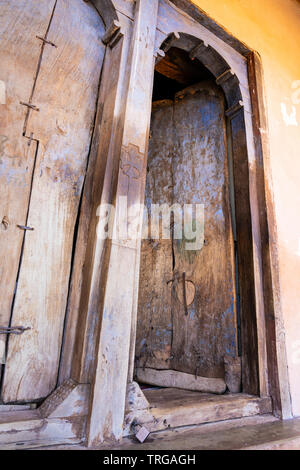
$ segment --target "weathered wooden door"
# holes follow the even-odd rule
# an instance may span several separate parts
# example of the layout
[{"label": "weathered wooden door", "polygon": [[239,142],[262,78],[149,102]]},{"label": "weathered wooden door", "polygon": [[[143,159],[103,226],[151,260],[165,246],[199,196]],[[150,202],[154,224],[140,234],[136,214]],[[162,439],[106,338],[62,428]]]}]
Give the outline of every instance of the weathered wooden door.
[{"label": "weathered wooden door", "polygon": [[2,0],[0,20],[1,102],[0,132],[1,136],[0,175],[0,252],[1,260],[0,297],[1,301],[0,322],[1,328],[23,327],[27,330],[19,335],[13,333],[0,335],[0,354],[2,366],[2,378],[1,399],[5,402],[20,402],[37,400],[49,395],[56,385],[67,300],[74,233],[81,194],[87,165],[104,50],[101,38],[105,28],[94,7],[81,0]]},{"label": "weathered wooden door", "polygon": [[224,97],[216,85],[208,81],[188,88],[176,94],[175,99],[156,102],[153,107],[146,188],[146,205],[151,212],[151,204],[204,204],[204,244],[201,249],[186,250],[186,239],[144,240],[142,244],[136,350],[137,365],[160,369],[171,369],[207,377],[224,377],[223,359],[225,355],[237,356],[236,300],[234,246],[229,187],[229,178],[224,108]]}]

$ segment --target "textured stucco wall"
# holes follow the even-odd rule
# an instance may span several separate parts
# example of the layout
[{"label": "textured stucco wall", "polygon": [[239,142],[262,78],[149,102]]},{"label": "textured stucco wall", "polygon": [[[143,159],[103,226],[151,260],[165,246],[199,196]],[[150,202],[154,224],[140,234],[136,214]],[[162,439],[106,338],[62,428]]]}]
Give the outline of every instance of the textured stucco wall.
[{"label": "textured stucco wall", "polygon": [[197,5],[227,30],[261,55],[264,71],[270,143],[270,153],[276,216],[278,227],[280,276],[282,299],[282,307],[285,327],[290,383],[294,416],[300,416],[300,2],[296,0],[193,0]]}]

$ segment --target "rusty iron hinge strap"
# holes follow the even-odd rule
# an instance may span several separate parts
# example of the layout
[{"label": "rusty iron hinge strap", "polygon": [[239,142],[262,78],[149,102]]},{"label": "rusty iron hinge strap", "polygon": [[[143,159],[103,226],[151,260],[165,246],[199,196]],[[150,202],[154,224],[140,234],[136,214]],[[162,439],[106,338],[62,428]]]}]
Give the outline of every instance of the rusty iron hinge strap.
[{"label": "rusty iron hinge strap", "polygon": [[32,329],[29,327],[18,326],[16,327],[4,327],[0,326],[0,334],[13,334],[20,335],[24,333],[26,331]]}]

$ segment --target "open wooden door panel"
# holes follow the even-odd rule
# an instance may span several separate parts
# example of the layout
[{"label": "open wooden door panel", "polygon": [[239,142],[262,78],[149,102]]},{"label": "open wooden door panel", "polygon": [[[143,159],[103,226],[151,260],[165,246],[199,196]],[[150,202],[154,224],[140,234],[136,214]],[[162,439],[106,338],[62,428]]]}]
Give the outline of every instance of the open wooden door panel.
[{"label": "open wooden door panel", "polygon": [[[7,261],[2,267],[1,288],[5,290],[6,310],[1,326],[23,326],[29,329],[20,335],[8,334],[4,360],[1,397],[4,402],[22,402],[39,400],[50,394],[56,387],[68,292],[72,256],[74,233],[88,158],[105,47],[101,41],[104,30],[103,22],[93,6],[79,0],[67,0],[45,1],[15,1],[5,2],[5,22],[13,17],[14,29],[3,32],[5,40],[1,42],[1,54],[6,60],[5,72],[9,74],[5,79],[8,84],[7,93],[3,134],[10,133],[7,147],[7,155],[3,155],[2,176],[6,182],[4,204],[1,209],[1,217],[7,216],[12,224],[2,233],[7,239],[5,257]],[[25,53],[27,61],[22,60]]]}]

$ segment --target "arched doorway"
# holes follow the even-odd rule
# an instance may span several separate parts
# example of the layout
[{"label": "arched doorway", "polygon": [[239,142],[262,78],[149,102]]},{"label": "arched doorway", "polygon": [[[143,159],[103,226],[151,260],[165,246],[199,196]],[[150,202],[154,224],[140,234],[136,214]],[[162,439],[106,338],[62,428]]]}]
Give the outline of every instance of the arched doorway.
[{"label": "arched doorway", "polygon": [[105,47],[101,40],[105,27],[95,7],[82,1],[20,1],[2,1],[0,56],[2,64],[1,80],[6,84],[6,102],[2,107],[1,133],[4,137],[1,159],[1,220],[5,220],[1,232],[1,296],[2,300],[0,345],[1,353],[1,401],[8,403],[38,402],[49,395],[55,388],[57,383],[72,261],[73,243],[76,237],[76,225],[88,161],[96,108],[100,77]]}]

